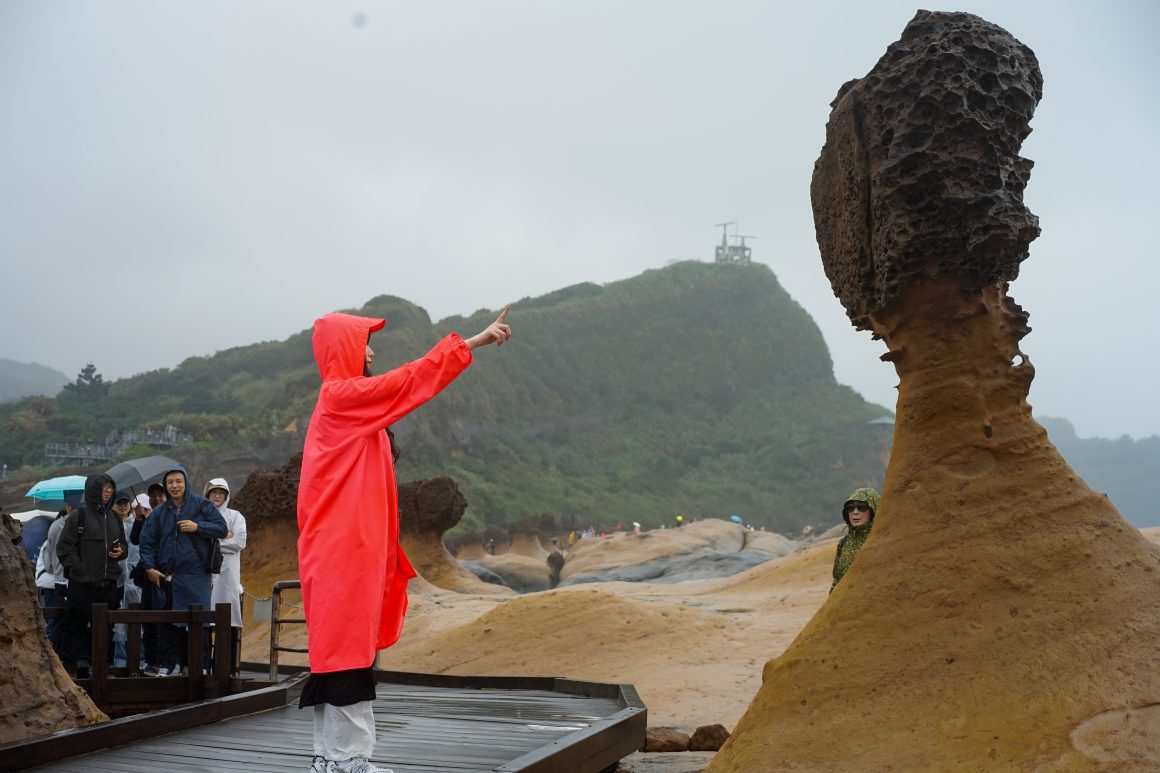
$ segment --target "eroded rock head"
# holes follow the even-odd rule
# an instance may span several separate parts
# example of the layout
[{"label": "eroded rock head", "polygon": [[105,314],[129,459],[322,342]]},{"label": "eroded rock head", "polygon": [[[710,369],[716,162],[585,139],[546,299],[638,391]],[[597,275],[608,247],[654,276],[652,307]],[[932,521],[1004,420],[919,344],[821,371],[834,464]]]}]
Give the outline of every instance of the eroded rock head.
[{"label": "eroded rock head", "polygon": [[811,190],[817,237],[826,274],[856,327],[871,328],[869,317],[889,304],[905,286],[940,277],[953,277],[969,290],[1016,278],[1031,241],[1039,235],[1038,220],[1022,202],[1033,162],[1018,155],[1035,108],[1042,95],[1042,78],[1035,54],[1005,30],[971,14],[919,11],[866,77],[843,85],[833,103],[825,145],[815,166]]},{"label": "eroded rock head", "polygon": [[241,490],[231,497],[231,507],[244,513],[250,529],[269,523],[296,523],[297,513],[297,500],[302,461],[302,453],[294,455],[282,468],[274,470],[258,470],[250,474]]},{"label": "eroded rock head", "polygon": [[420,480],[400,484],[398,488],[398,502],[401,532],[405,534],[434,534],[441,538],[444,532],[458,524],[469,503],[453,479],[445,475],[428,480]]}]

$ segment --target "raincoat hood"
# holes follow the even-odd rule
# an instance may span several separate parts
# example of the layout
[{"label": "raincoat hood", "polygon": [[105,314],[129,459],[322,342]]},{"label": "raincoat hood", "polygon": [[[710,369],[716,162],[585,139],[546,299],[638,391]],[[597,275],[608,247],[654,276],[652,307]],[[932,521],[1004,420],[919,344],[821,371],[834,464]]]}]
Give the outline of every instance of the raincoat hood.
[{"label": "raincoat hood", "polygon": [[85,481],[84,498],[84,505],[96,514],[110,511],[115,498],[115,492],[107,503],[102,504],[102,489],[105,484],[109,484],[115,487],[115,483],[111,477],[103,473],[88,476]]},{"label": "raincoat hood", "polygon": [[316,320],[312,339],[314,354],[323,381],[359,377],[363,375],[366,356],[366,346],[370,334],[385,327],[385,320],[358,316],[342,313],[330,313]]},{"label": "raincoat hood", "polygon": [[852,501],[864,501],[868,503],[871,509],[870,516],[870,523],[872,524],[878,508],[880,496],[875,489],[866,487],[855,489],[843,502],[843,507],[842,516],[847,526],[850,526],[849,518],[845,511],[845,503]]},{"label": "raincoat hood", "polygon": [[225,479],[220,477],[209,480],[204,489],[203,494],[208,500],[208,493],[214,489],[223,489],[226,493],[226,498],[221,507],[223,509],[228,507],[230,498],[230,491],[228,483]]},{"label": "raincoat hood", "polygon": [[185,481],[185,496],[187,500],[194,492],[191,489],[189,483],[189,477],[188,473],[184,467],[178,466],[165,471],[161,476],[162,486],[165,490],[165,497],[167,502],[172,503],[173,500],[164,483],[170,473],[179,472],[183,477]]}]

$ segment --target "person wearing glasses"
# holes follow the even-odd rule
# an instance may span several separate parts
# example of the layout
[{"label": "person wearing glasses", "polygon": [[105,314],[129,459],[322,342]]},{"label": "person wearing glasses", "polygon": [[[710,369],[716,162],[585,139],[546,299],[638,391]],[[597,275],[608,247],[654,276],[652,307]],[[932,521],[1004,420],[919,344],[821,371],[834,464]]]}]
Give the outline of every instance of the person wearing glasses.
[{"label": "person wearing glasses", "polygon": [[834,588],[850,568],[857,554],[869,536],[879,501],[879,493],[871,488],[859,488],[852,492],[844,503],[842,512],[843,518],[848,527],[847,532],[838,543],[833,570],[833,580],[830,591]]}]

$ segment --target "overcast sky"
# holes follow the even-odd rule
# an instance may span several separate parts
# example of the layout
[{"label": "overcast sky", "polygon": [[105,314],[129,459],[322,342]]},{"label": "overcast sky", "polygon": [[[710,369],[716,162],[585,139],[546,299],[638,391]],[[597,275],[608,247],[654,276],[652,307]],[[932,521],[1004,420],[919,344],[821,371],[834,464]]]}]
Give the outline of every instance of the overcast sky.
[{"label": "overcast sky", "polygon": [[[49,365],[72,376],[90,359],[108,379],[179,364],[185,357],[293,334],[329,310],[354,307],[383,292],[413,300],[436,319],[545,293],[579,281],[611,282],[684,258],[711,259],[721,221],[739,221],[755,252],[822,327],[840,379],[873,401],[894,407],[894,369],[876,358],[885,348],[850,327],[822,272],[813,230],[808,188],[833,96],[844,81],[865,75],[914,14],[915,2],[859,2],[548,0],[375,3],[208,0],[172,2],[6,0],[0,4],[0,232],[5,310],[0,357]],[[1038,371],[1029,399],[1038,414],[1069,418],[1082,436],[1160,435],[1158,343],[1153,319],[1160,276],[1156,245],[1160,50],[1160,5],[1152,2],[1000,2],[926,6],[971,11],[1003,26],[1037,52],[1046,89],[1022,153],[1037,162],[1025,198],[1044,228],[1010,293],[1031,314],[1032,333],[1022,344]]]}]

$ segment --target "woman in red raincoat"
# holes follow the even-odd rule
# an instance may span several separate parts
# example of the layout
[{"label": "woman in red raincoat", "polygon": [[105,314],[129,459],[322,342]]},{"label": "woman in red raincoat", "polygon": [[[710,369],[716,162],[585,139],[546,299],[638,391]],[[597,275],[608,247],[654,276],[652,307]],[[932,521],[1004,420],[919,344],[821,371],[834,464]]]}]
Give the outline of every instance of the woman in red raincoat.
[{"label": "woman in red raincoat", "polygon": [[501,345],[511,337],[504,310],[493,324],[469,340],[451,333],[421,358],[380,376],[371,376],[370,334],[384,327],[385,321],[335,312],[314,322],[313,349],[323,382],[305,441],[298,498],[299,566],[307,624],[311,672],[300,699],[300,707],[314,706],[314,759],[311,771],[373,773],[385,771],[368,761],[374,748],[375,728],[372,710],[375,688],[372,669],[376,651],[390,646],[399,638],[407,605],[406,582],[417,575],[398,544],[397,490],[393,464],[398,455],[387,427],[438,394],[472,363],[472,349],[492,343]]}]

